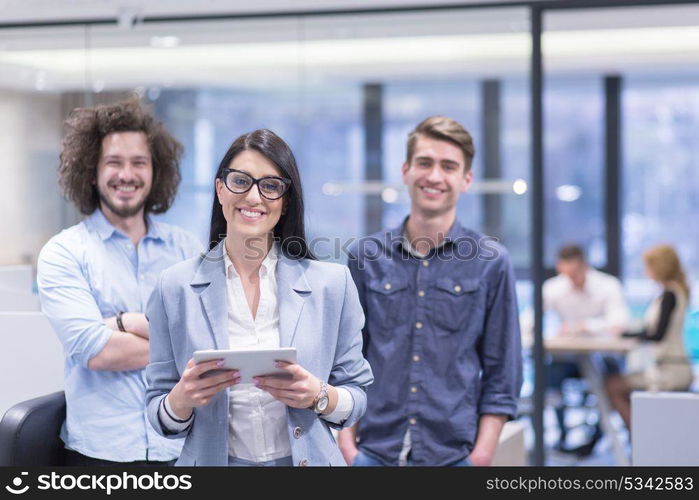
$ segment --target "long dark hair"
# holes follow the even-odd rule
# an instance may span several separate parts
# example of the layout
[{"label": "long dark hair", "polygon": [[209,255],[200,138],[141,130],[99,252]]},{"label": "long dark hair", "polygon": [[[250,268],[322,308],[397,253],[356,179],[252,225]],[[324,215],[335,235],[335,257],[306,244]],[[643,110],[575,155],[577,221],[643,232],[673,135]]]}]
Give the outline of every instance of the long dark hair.
[{"label": "long dark hair", "polygon": [[[291,150],[284,140],[268,129],[259,129],[238,137],[231,145],[221,161],[216,172],[216,179],[220,179],[224,169],[228,167],[237,155],[246,150],[255,150],[271,161],[282,171],[282,175],[290,180],[291,184],[284,196],[286,210],[281,216],[273,231],[274,239],[279,241],[282,253],[292,259],[314,258],[307,246],[304,225],[304,207],[302,190],[299,172],[295,158]],[[209,249],[213,249],[226,236],[227,226],[221,205],[216,194],[216,189],[214,184],[214,191],[209,240]]]}]

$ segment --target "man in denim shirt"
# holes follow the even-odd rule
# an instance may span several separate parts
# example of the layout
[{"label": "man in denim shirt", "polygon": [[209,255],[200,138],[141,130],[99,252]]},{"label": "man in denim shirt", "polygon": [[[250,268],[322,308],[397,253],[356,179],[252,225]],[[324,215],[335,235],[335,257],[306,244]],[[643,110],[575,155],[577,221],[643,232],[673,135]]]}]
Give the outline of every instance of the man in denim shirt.
[{"label": "man in denim shirt", "polygon": [[458,122],[438,115],[422,121],[408,137],[407,159],[401,171],[411,199],[411,211],[402,226],[361,239],[350,251],[348,264],[358,288],[367,320],[364,332],[364,351],[376,378],[368,390],[368,410],[356,428],[342,431],[339,444],[347,461],[356,465],[490,465],[505,421],[515,416],[522,377],[521,349],[514,273],[506,250],[494,240],[461,226],[456,219],[457,200],[472,184],[471,164],[475,152],[471,137]]},{"label": "man in denim shirt", "polygon": [[143,465],[168,463],[179,456],[183,441],[162,438],[150,425],[145,414],[145,367],[149,359],[149,327],[143,312],[162,270],[201,251],[201,244],[187,231],[151,219],[149,214],[166,212],[174,200],[180,179],[179,162],[183,148],[136,100],[75,110],[66,121],[67,130],[60,159],[59,181],[66,195],[87,218],[55,236],[44,246],[39,257],[37,277],[42,308],[63,345],[65,358],[65,389],[67,417],[60,432],[65,445],[67,465],[110,465],[120,463]]}]

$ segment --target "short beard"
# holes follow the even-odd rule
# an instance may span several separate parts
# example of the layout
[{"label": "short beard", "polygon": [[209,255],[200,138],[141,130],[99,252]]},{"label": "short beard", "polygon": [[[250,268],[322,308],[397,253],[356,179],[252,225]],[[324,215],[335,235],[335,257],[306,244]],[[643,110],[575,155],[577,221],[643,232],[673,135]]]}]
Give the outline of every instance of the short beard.
[{"label": "short beard", "polygon": [[105,206],[113,213],[118,216],[122,218],[127,218],[132,217],[138,214],[145,205],[147,198],[140,203],[134,206],[118,207],[114,206],[109,199],[100,192],[98,192],[99,198],[101,203]]}]

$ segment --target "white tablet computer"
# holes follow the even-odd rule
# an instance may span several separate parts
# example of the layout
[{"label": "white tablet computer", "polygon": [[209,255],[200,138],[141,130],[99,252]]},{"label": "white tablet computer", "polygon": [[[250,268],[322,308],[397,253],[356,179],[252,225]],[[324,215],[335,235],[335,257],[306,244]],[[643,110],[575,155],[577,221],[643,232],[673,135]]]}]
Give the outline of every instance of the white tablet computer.
[{"label": "white tablet computer", "polygon": [[[196,363],[217,359],[223,359],[224,363],[221,370],[237,369],[240,373],[241,377],[240,383],[251,383],[254,376],[272,375],[285,376],[289,374],[275,366],[275,361],[279,360],[296,363],[296,348],[254,349],[214,350],[202,350],[193,352],[193,358]],[[220,370],[212,370],[206,374],[211,376]]]}]

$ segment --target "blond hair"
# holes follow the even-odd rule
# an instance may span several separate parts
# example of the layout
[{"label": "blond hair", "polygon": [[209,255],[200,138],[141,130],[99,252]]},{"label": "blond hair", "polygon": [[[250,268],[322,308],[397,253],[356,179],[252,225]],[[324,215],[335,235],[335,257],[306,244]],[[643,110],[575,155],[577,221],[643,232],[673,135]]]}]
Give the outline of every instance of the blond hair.
[{"label": "blond hair", "polygon": [[643,257],[645,264],[652,272],[655,279],[666,282],[673,281],[679,284],[688,298],[691,290],[690,289],[681,263],[678,254],[672,246],[668,245],[657,245],[645,251]]}]

